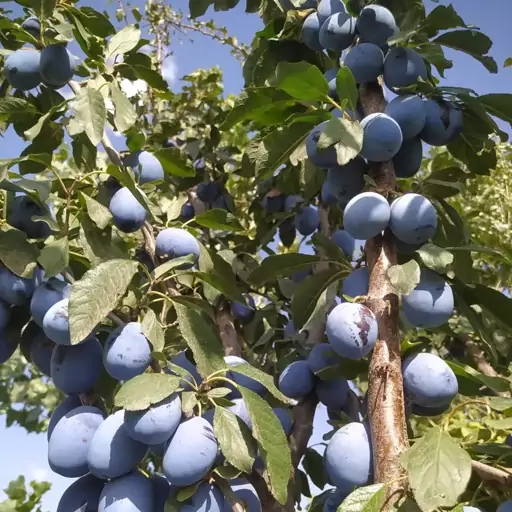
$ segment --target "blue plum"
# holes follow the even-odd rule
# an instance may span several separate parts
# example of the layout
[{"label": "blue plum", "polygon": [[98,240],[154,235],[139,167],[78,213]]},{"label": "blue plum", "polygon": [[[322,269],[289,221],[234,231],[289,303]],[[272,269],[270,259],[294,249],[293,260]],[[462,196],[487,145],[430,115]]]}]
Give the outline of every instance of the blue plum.
[{"label": "blue plum", "polygon": [[231,307],[233,315],[240,323],[244,325],[249,323],[253,318],[255,314],[255,304],[254,300],[251,295],[245,294],[244,296],[246,299],[248,305],[242,304],[238,302],[233,302]]},{"label": "blue plum", "polygon": [[33,336],[30,343],[30,355],[33,365],[42,373],[47,376],[51,376],[51,360],[55,344],[50,340],[46,336],[39,328],[38,330]]},{"label": "blue plum", "polygon": [[319,214],[317,209],[311,206],[307,206],[300,209],[295,218],[295,226],[298,231],[304,236],[308,236],[315,232],[318,229],[320,222]]},{"label": "blue plum", "polygon": [[349,396],[349,391],[350,391],[347,380],[339,376],[339,378],[324,380],[319,380],[316,385],[315,390],[319,400],[323,404],[327,407],[338,411],[342,410],[347,403]]},{"label": "blue plum", "polygon": [[50,235],[51,231],[47,223],[39,220],[31,220],[35,216],[44,216],[49,214],[49,211],[43,206],[39,204],[30,197],[23,195],[14,197],[13,201],[8,204],[8,208],[6,220],[12,226],[26,233],[27,237],[33,239],[46,238]]},{"label": "blue plum", "polygon": [[346,49],[353,43],[356,32],[356,20],[346,12],[341,12],[331,15],[321,26],[319,36],[319,42],[325,49],[337,52],[340,52]]},{"label": "blue plum", "polygon": [[153,485],[151,481],[141,474],[137,472],[133,472],[120,477],[106,483],[101,494],[98,508],[98,512],[155,512],[154,507]]},{"label": "blue plum", "polygon": [[50,44],[41,51],[40,58],[40,75],[44,83],[54,87],[62,87],[73,77],[74,73],[75,62],[65,46],[62,44]]},{"label": "blue plum", "polygon": [[289,410],[284,408],[273,408],[273,411],[279,420],[284,431],[287,437],[289,436],[292,430],[293,424],[293,420]]},{"label": "blue plum", "polygon": [[98,340],[94,337],[89,337],[83,343],[73,346],[64,346],[58,345],[54,348],[51,361],[51,377],[56,388],[67,394],[76,394],[89,392],[97,382],[102,372],[102,347]]},{"label": "blue plum", "polygon": [[427,113],[427,108],[426,103],[420,96],[410,94],[409,95],[397,96],[386,106],[385,113],[397,122],[401,129],[404,141],[412,139],[417,136],[423,129],[425,125]]},{"label": "blue plum", "polygon": [[90,474],[87,474],[74,482],[66,489],[59,501],[57,508],[57,512],[97,512],[101,493],[106,482],[97,478]]},{"label": "blue plum", "polygon": [[304,202],[304,200],[301,196],[297,195],[291,195],[286,197],[284,210],[288,212],[290,212],[296,209],[297,205],[299,205]]},{"label": "blue plum", "polygon": [[[246,376],[233,370],[227,371],[227,377],[231,379],[239,385],[247,388],[259,395],[263,395],[267,392],[265,386],[254,379]],[[225,356],[224,359],[226,363],[230,368],[234,368],[239,365],[247,363],[247,361],[239,357],[235,356]]]},{"label": "blue plum", "polygon": [[358,84],[363,84],[376,81],[378,76],[382,74],[384,63],[384,54],[381,49],[377,45],[370,43],[360,43],[349,51],[345,58],[343,63],[351,70],[355,80]]},{"label": "blue plum", "polygon": [[407,193],[393,201],[391,205],[391,211],[389,227],[395,236],[402,241],[409,244],[421,244],[432,238],[435,234],[437,227],[437,215],[436,210],[432,203],[425,197],[419,194],[411,193]]},{"label": "blue plum", "polygon": [[296,333],[296,330],[294,324],[292,320],[289,320],[284,327],[284,330],[283,335],[285,339],[289,339],[293,337]]},{"label": "blue plum", "polygon": [[[479,508],[478,508],[470,506],[463,506],[463,512],[484,512]],[[512,511],[512,508],[511,509]]]},{"label": "blue plum", "polygon": [[192,417],[179,425],[174,435],[169,442],[163,458],[163,471],[170,483],[181,487],[191,485],[202,479],[210,470],[215,462],[218,452],[218,443],[213,432],[212,426],[203,417]]},{"label": "blue plum", "polygon": [[224,195],[219,195],[212,203],[211,205],[213,209],[220,209],[229,210],[228,204],[226,199]]},{"label": "blue plum", "polygon": [[194,495],[185,501],[185,505],[180,508],[180,512],[224,512],[225,500],[223,493],[217,486],[204,482],[198,486]]},{"label": "blue plum", "polygon": [[336,77],[339,70],[339,68],[331,68],[324,73],[324,76],[327,81],[329,85],[329,91],[328,93],[331,98],[335,99],[338,97],[336,83]]},{"label": "blue plum", "polygon": [[40,52],[32,49],[23,48],[15,51],[6,58],[3,71],[4,75],[11,86],[16,89],[24,91],[30,90],[41,84],[40,65]]},{"label": "blue plum", "polygon": [[325,121],[316,126],[308,135],[306,141],[306,149],[307,155],[312,164],[322,168],[334,167],[338,165],[337,160],[336,148],[333,146],[323,149],[318,149],[318,143],[322,132],[326,126],[327,121]]},{"label": "blue plum", "polygon": [[463,124],[463,113],[459,106],[451,102],[445,101],[426,100],[426,118],[425,125],[419,136],[428,144],[432,146],[442,146],[451,142],[458,137],[462,130]]},{"label": "blue plum", "polygon": [[73,478],[82,476],[88,473],[87,455],[92,439],[105,418],[104,412],[95,407],[87,406],[80,406],[65,414],[56,424],[48,443],[48,460],[51,470],[64,477]]},{"label": "blue plum", "polygon": [[[194,236],[184,229],[176,228],[166,228],[158,234],[155,241],[156,247],[156,255],[166,261],[174,259],[192,254],[195,258],[196,262],[199,259],[200,249],[198,242]],[[185,269],[190,268],[193,264],[182,264],[179,268]]]},{"label": "blue plum", "polygon": [[47,435],[47,439],[49,440],[54,429],[57,424],[61,418],[74,409],[82,405],[81,401],[78,396],[74,395],[69,395],[56,407],[51,416],[48,426]]},{"label": "blue plum", "polygon": [[166,442],[172,436],[182,419],[181,400],[179,395],[174,394],[142,411],[125,411],[125,416],[124,420],[126,433],[133,439],[148,445],[158,445]]},{"label": "blue plum", "polygon": [[63,298],[51,306],[44,315],[42,325],[44,332],[49,339],[62,346],[69,346],[71,343],[69,325],[69,315],[68,311],[69,303],[69,298]]},{"label": "blue plum", "polygon": [[404,141],[398,153],[393,158],[393,164],[396,176],[399,178],[408,178],[414,176],[420,169],[423,158],[423,148],[421,139],[418,136],[412,139]]},{"label": "blue plum", "polygon": [[364,192],[351,199],[345,208],[343,218],[344,229],[353,237],[357,239],[367,240],[381,233],[388,225],[390,218],[390,207],[386,199],[382,196],[374,192]]},{"label": "blue plum", "polygon": [[507,500],[501,504],[499,506],[496,511],[497,512],[512,512],[512,499],[508,499],[510,500]]},{"label": "blue plum", "polygon": [[387,8],[379,5],[368,5],[361,10],[357,23],[357,30],[361,41],[372,43],[382,47],[398,30],[394,16]]},{"label": "blue plum", "polygon": [[512,447],[512,434],[509,434],[506,439],[505,442],[505,444],[511,447]]},{"label": "blue plum", "polygon": [[322,187],[321,194],[322,201],[328,204],[337,204],[343,208],[349,201],[363,190],[365,182],[364,175],[367,171],[367,165],[365,161],[362,157],[358,156],[343,166],[334,166],[329,168],[327,174],[326,179]]},{"label": "blue plum", "polygon": [[328,497],[324,503],[323,510],[322,512],[337,512],[339,506],[347,496],[348,494],[337,489],[330,489]]},{"label": "blue plum", "polygon": [[285,206],[286,196],[280,193],[279,194],[269,193],[264,197],[262,201],[262,205],[263,209],[269,213],[275,213],[280,212],[285,210]]},{"label": "blue plum", "polygon": [[185,222],[192,219],[195,215],[195,210],[191,203],[187,202],[182,206],[182,207],[180,215],[180,221]]},{"label": "blue plum", "polygon": [[132,233],[140,229],[146,220],[147,216],[147,211],[136,198],[128,188],[123,187],[115,193],[109,203],[109,209],[112,215],[114,224],[119,230],[125,233]]},{"label": "blue plum", "polygon": [[328,444],[324,454],[324,465],[331,481],[340,491],[347,494],[355,489],[356,487],[366,485],[368,482],[372,466],[372,459],[370,443],[368,433],[364,424],[353,422],[342,427],[333,435]]},{"label": "blue plum", "polygon": [[299,271],[292,274],[291,278],[294,283],[299,283],[303,281],[305,279],[312,274],[312,269],[307,269],[309,270]]},{"label": "blue plum", "polygon": [[361,258],[363,254],[364,249],[365,241],[361,240],[355,240],[346,230],[340,229],[331,234],[331,240],[343,251],[345,255],[353,261],[355,261]]},{"label": "blue plum", "polygon": [[53,277],[42,283],[37,287],[32,297],[30,305],[30,311],[33,319],[38,326],[43,327],[43,320],[47,312],[53,305],[62,300],[69,298],[71,287],[69,284],[55,277]]},{"label": "blue plum", "polygon": [[215,201],[221,193],[220,187],[218,183],[214,181],[209,181],[207,182],[203,182],[199,184],[196,189],[197,197],[202,201],[207,203],[211,203]]},{"label": "blue plum", "polygon": [[151,476],[151,481],[153,489],[154,505],[154,512],[165,512],[165,505],[171,494],[172,490],[170,485],[166,478],[162,475],[156,473]]},{"label": "blue plum", "polygon": [[286,396],[293,399],[299,399],[305,397],[314,391],[315,379],[307,360],[299,360],[290,364],[284,369],[279,378],[279,390]]},{"label": "blue plum", "polygon": [[337,365],[339,361],[337,354],[329,343],[319,343],[314,345],[309,355],[308,359],[308,363],[311,370],[314,374],[317,374],[327,367]]},{"label": "blue plum", "polygon": [[0,299],[12,305],[22,305],[28,302],[34,293],[36,283],[34,278],[23,278],[16,275],[5,267],[0,267]]},{"label": "blue plum", "polygon": [[433,354],[427,353],[419,353],[408,357],[403,362],[402,366],[405,395],[414,403],[423,407],[436,407],[446,405],[451,402],[458,392],[458,384],[456,376],[450,367],[439,357]]},{"label": "blue plum", "polygon": [[318,17],[317,13],[311,13],[305,20],[301,29],[300,40],[305,44],[311,49],[317,51],[324,50],[319,40],[319,34],[321,26]]},{"label": "blue plum", "polygon": [[380,162],[390,161],[398,152],[403,142],[402,133],[400,127],[396,121],[387,115],[382,113],[374,113],[367,116],[362,120],[361,125],[363,132],[363,145],[361,151],[361,155],[369,161]]},{"label": "blue plum", "polygon": [[397,47],[390,50],[386,56],[384,62],[384,67],[383,76],[385,84],[389,89],[395,92],[401,88],[405,88],[414,84],[421,78],[427,81],[427,69],[424,61],[420,54],[409,48],[401,47]]},{"label": "blue plum", "polygon": [[145,372],[151,362],[151,348],[147,339],[142,332],[142,325],[137,322],[131,322],[123,326],[120,326],[109,335],[106,341],[104,349],[103,361],[106,371],[115,379],[122,381],[130,379]]},{"label": "blue plum", "polygon": [[342,357],[355,360],[365,357],[373,348],[377,342],[378,334],[378,330],[377,319],[371,310],[362,304],[346,302],[338,305],[328,314],[326,325],[326,334],[329,342],[337,353]]},{"label": "blue plum", "polygon": [[[254,487],[244,478],[238,478],[230,481],[230,485],[237,498],[243,502],[246,508],[246,512],[262,512],[262,507],[259,498]],[[225,507],[222,512],[231,512],[232,508],[226,499]]]},{"label": "blue plum", "polygon": [[39,39],[41,35],[41,23],[39,19],[35,16],[31,16],[23,21],[21,25],[23,29],[30,33],[35,38]]},{"label": "blue plum", "polygon": [[454,304],[453,292],[450,286],[441,276],[430,270],[422,268],[419,283],[409,295],[403,297],[402,302],[402,309],[405,317],[414,327],[433,328],[439,327],[446,323],[453,314]]},{"label": "blue plum", "polygon": [[321,25],[331,16],[337,13],[347,13],[345,5],[341,0],[320,0],[317,7],[317,13],[320,24]]},{"label": "blue plum", "polygon": [[432,417],[439,416],[443,414],[448,411],[450,407],[450,403],[444,404],[440,406],[432,407],[426,407],[418,405],[419,404],[412,403],[411,411],[413,415],[424,417]]},{"label": "blue plum", "polygon": [[87,455],[87,462],[91,473],[100,478],[106,479],[111,478],[116,478],[128,473],[135,469],[138,463],[143,459],[147,452],[147,446],[133,439],[129,436],[124,424],[125,414],[125,410],[120,410],[107,417],[96,431],[90,443]]},{"label": "blue plum", "polygon": [[131,167],[138,179],[139,184],[143,184],[164,179],[164,172],[163,167],[158,158],[148,151],[137,151],[125,157],[124,162],[126,166]]},{"label": "blue plum", "polygon": [[369,282],[369,273],[367,267],[361,267],[354,270],[343,280],[342,285],[342,294],[354,298],[360,296],[364,296],[368,294]]},{"label": "blue plum", "polygon": [[186,351],[182,351],[173,357],[171,360],[172,363],[187,371],[191,374],[191,377],[188,376],[183,378],[180,385],[186,389],[184,390],[191,390],[192,388],[187,382],[192,382],[192,378],[194,379],[197,385],[198,385],[202,382],[202,378],[197,369],[195,365],[188,359],[186,355]]},{"label": "blue plum", "polygon": [[11,308],[10,304],[0,299],[0,331],[3,331],[7,326],[10,320],[12,315]]}]

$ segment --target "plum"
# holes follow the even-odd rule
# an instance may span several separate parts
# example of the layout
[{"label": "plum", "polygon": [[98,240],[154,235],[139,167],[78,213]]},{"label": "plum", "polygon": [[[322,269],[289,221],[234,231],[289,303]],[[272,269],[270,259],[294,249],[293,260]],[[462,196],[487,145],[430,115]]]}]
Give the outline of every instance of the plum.
[{"label": "plum", "polygon": [[40,52],[32,49],[23,48],[15,51],[6,58],[3,71],[5,77],[10,85],[16,89],[23,91],[27,91],[36,87],[41,84],[40,63]]},{"label": "plum", "polygon": [[349,388],[347,380],[339,376],[339,378],[324,380],[319,380],[316,385],[315,390],[319,400],[323,404],[327,407],[336,410],[342,410],[347,403],[349,396]]},{"label": "plum", "polygon": [[25,195],[18,195],[8,205],[6,221],[12,226],[26,233],[28,238],[33,239],[47,238],[52,231],[46,222],[38,220],[31,220],[35,216],[44,216],[49,214],[48,210],[43,206],[39,204],[31,198]]},{"label": "plum", "polygon": [[279,378],[279,390],[286,396],[293,399],[299,399],[305,397],[314,391],[315,379],[307,360],[300,360],[291,363],[284,369]]},{"label": "plum", "polygon": [[367,165],[362,157],[358,156],[343,166],[334,166],[328,169],[326,179],[322,187],[321,196],[322,201],[328,204],[337,204],[341,207],[345,207],[350,200],[362,191],[365,183],[364,179],[364,175],[367,171]]},{"label": "plum", "polygon": [[214,181],[210,181],[206,182],[203,182],[198,185],[196,189],[197,196],[202,202],[210,203],[214,202],[221,193],[220,187],[218,183]]},{"label": "plum", "polygon": [[65,414],[56,424],[48,443],[48,461],[52,471],[62,476],[70,478],[80,477],[88,473],[87,454],[93,437],[104,420],[105,416],[102,410],[95,407],[87,406],[80,406]]},{"label": "plum", "polygon": [[[329,85],[329,91],[328,93],[331,98],[336,99],[338,96],[337,92],[336,79],[337,74],[339,70],[339,68],[331,68],[324,73],[324,76],[327,81]],[[340,116],[338,117],[341,117],[341,113],[340,111]]]},{"label": "plum", "polygon": [[369,161],[378,162],[383,162],[391,160],[398,152],[402,144],[403,139],[400,127],[396,121],[387,115],[382,113],[374,113],[365,117],[361,122],[361,126],[363,130],[363,145],[361,151],[361,155]]},{"label": "plum", "polygon": [[30,34],[37,39],[39,39],[41,35],[41,23],[39,19],[35,16],[31,16],[22,22],[21,27]]},{"label": "plum", "polygon": [[402,309],[405,317],[414,327],[433,328],[439,327],[447,322],[453,313],[454,303],[453,293],[451,287],[441,276],[430,270],[422,268],[419,283],[410,294],[403,297],[402,302]]},{"label": "plum", "polygon": [[342,357],[355,360],[365,357],[373,348],[377,342],[378,334],[378,330],[377,319],[371,310],[362,304],[346,302],[338,305],[328,314],[326,325],[326,334],[329,342],[337,353]]},{"label": "plum", "polygon": [[0,299],[11,305],[20,306],[28,302],[33,294],[36,286],[35,275],[31,278],[23,278],[16,275],[5,267],[0,267]]},{"label": "plum", "polygon": [[224,512],[225,500],[224,496],[220,489],[216,486],[206,482],[202,482],[197,488],[194,494],[184,502],[186,504],[179,509],[181,512]]},{"label": "plum", "polygon": [[331,16],[338,13],[348,13],[344,3],[340,0],[320,0],[317,7],[317,13],[320,24],[321,25]]},{"label": "plum", "polygon": [[4,363],[10,359],[18,347],[20,343],[20,338],[19,333],[14,332],[11,330],[4,331],[0,337],[0,364]]},{"label": "plum", "polygon": [[210,470],[215,462],[218,452],[218,443],[213,432],[212,426],[203,417],[192,417],[179,425],[174,435],[170,440],[165,452],[163,460],[163,471],[170,483],[181,487],[194,484],[203,478]]},{"label": "plum", "polygon": [[321,25],[318,17],[317,13],[311,13],[305,20],[301,29],[300,40],[305,44],[311,49],[317,51],[324,50],[319,40],[319,34]]},{"label": "plum", "polygon": [[128,156],[124,158],[124,164],[129,167],[131,167],[138,179],[139,184],[143,184],[164,179],[164,172],[163,167],[158,158],[148,151],[138,151],[128,155]]},{"label": "plum", "polygon": [[43,327],[43,320],[48,310],[55,304],[64,299],[68,299],[71,291],[71,286],[67,283],[55,277],[52,277],[38,286],[33,294],[30,305],[30,310],[33,320],[38,326]]},{"label": "plum", "polygon": [[243,294],[246,300],[248,305],[237,302],[233,302],[231,307],[233,316],[242,324],[245,325],[251,322],[255,314],[255,304],[254,300],[251,295],[247,294]]},{"label": "plum", "polygon": [[154,506],[153,486],[151,480],[139,473],[134,471],[125,475],[110,481],[106,483],[102,491],[97,512],[155,512]]},{"label": "plum", "polygon": [[195,210],[191,203],[190,202],[186,202],[182,207],[180,215],[180,219],[182,222],[186,222],[192,219],[195,215]]},{"label": "plum", "polygon": [[505,444],[508,446],[512,447],[512,434],[509,434],[505,440]]},{"label": "plum", "polygon": [[55,386],[63,392],[67,394],[76,394],[89,392],[97,382],[102,372],[102,347],[98,340],[94,337],[89,337],[83,343],[73,346],[66,346],[56,345],[53,351],[51,362],[51,377]]},{"label": "plum", "polygon": [[[186,230],[178,228],[166,228],[158,234],[155,241],[156,247],[156,255],[165,261],[174,259],[192,254],[195,258],[196,262],[199,258],[200,254],[200,247],[195,237]],[[178,268],[183,269],[192,267],[192,264],[183,264]]]},{"label": "plum", "polygon": [[147,217],[147,211],[140,203],[128,188],[122,186],[113,196],[109,204],[109,209],[112,215],[114,225],[121,231],[125,233],[133,233],[142,227]]},{"label": "plum", "polygon": [[359,239],[366,240],[375,236],[382,232],[388,225],[390,217],[390,207],[386,199],[382,196],[374,192],[366,192],[359,194],[349,201],[344,210],[343,219],[344,229],[353,237]]},{"label": "plum", "polygon": [[348,494],[337,489],[331,489],[325,502],[323,508],[322,512],[337,512],[339,506],[348,495]]},{"label": "plum", "polygon": [[56,407],[51,416],[49,421],[47,433],[47,439],[49,440],[52,433],[55,427],[61,418],[74,409],[82,405],[81,401],[78,396],[74,395],[69,395]]},{"label": "plum", "polygon": [[57,506],[57,512],[97,512],[101,493],[105,484],[105,480],[101,480],[90,474],[86,474],[71,484],[62,495]]},{"label": "plum", "polygon": [[317,209],[311,206],[307,206],[300,209],[295,218],[295,226],[299,233],[304,236],[308,236],[315,232],[318,229],[320,222],[319,214]]},{"label": "plum", "polygon": [[32,364],[42,373],[47,376],[51,376],[51,360],[55,344],[47,338],[43,331],[38,328],[38,330],[32,338],[30,345],[30,353]]},{"label": "plum", "polygon": [[11,308],[10,304],[0,299],[0,331],[3,331],[7,326],[10,320],[12,315]]},{"label": "plum", "polygon": [[448,144],[458,137],[462,130],[463,124],[463,114],[461,109],[454,103],[442,100],[438,101],[434,100],[426,100],[426,118],[425,125],[419,136],[428,144],[432,146],[442,146]]},{"label": "plum", "polygon": [[496,511],[497,512],[512,512],[512,499],[508,499],[510,500],[507,500],[501,504],[499,506]]},{"label": "plum", "polygon": [[90,472],[99,478],[106,479],[119,477],[135,469],[138,463],[143,459],[147,452],[147,446],[133,439],[129,436],[124,424],[125,414],[125,410],[119,410],[106,418],[96,431],[90,443],[87,455],[87,461]]},{"label": "plum", "polygon": [[269,213],[274,213],[281,212],[285,210],[285,206],[286,196],[283,194],[271,195],[267,194],[262,201],[262,205],[263,209]]},{"label": "plum", "polygon": [[398,178],[408,178],[414,176],[420,169],[423,158],[423,148],[421,139],[418,137],[404,141],[399,151],[392,159],[395,173]]},{"label": "plum", "polygon": [[420,96],[410,94],[408,95],[398,96],[388,103],[385,110],[385,114],[392,118],[397,122],[401,129],[404,141],[412,139],[419,135],[425,125],[427,113],[427,108],[426,103]]},{"label": "plum", "polygon": [[379,5],[368,5],[361,10],[357,23],[357,30],[361,41],[372,43],[379,46],[385,45],[388,39],[395,35],[398,30],[394,16],[387,8]]},{"label": "plum", "polygon": [[342,250],[346,257],[350,258],[353,262],[361,258],[363,253],[364,249],[365,242],[361,240],[355,240],[346,230],[340,229],[331,234],[331,240]]},{"label": "plum", "polygon": [[346,425],[337,430],[329,442],[324,454],[324,465],[331,482],[336,486],[339,491],[347,494],[354,490],[355,487],[367,485],[372,468],[372,457],[369,436],[365,424],[354,422]]},{"label": "plum", "polygon": [[[237,478],[230,481],[230,485],[237,499],[241,500],[244,503],[246,512],[261,512],[262,508],[261,503],[254,487],[244,478]],[[231,512],[232,508],[228,501],[226,499],[223,512]]]},{"label": "plum", "polygon": [[403,242],[410,244],[418,244],[423,243],[432,238],[435,234],[437,227],[437,215],[436,210],[432,203],[425,197],[419,194],[411,193],[407,193],[393,201],[390,208],[390,221],[389,226],[394,235]]},{"label": "plum", "polygon": [[154,512],[165,512],[165,507],[166,503],[170,496],[172,491],[170,484],[164,476],[154,472],[150,480],[152,484],[153,489],[154,505]]},{"label": "plum", "polygon": [[182,415],[181,404],[181,400],[179,395],[174,394],[156,404],[151,405],[148,409],[140,411],[125,411],[124,423],[126,432],[132,439],[148,445],[158,445],[166,442],[173,434],[177,428],[181,420]]},{"label": "plum", "polygon": [[340,52],[346,49],[353,43],[356,32],[356,20],[346,12],[339,12],[330,16],[321,26],[319,34],[319,41],[323,48],[336,52]]},{"label": "plum", "polygon": [[307,269],[309,270],[299,271],[292,274],[291,278],[294,283],[299,283],[303,281],[305,279],[312,274],[312,269]]},{"label": "plum", "polygon": [[445,361],[436,355],[429,353],[418,353],[408,357],[403,361],[402,366],[404,389],[406,396],[414,403],[420,406],[429,408],[442,406],[450,403],[458,392],[458,383],[455,374]]},{"label": "plum", "polygon": [[289,436],[292,430],[293,425],[293,421],[289,410],[284,408],[273,408],[273,411],[277,417],[280,422],[284,432],[286,436]]},{"label": "plum", "polygon": [[224,195],[219,195],[211,204],[213,209],[220,209],[229,210],[228,204],[226,199]]},{"label": "plum", "polygon": [[360,296],[364,296],[368,294],[369,282],[369,272],[367,267],[361,267],[354,270],[343,280],[342,285],[342,294],[354,298]]},{"label": "plum", "polygon": [[[234,370],[231,370],[225,375],[239,385],[247,388],[259,395],[263,395],[266,393],[266,389],[264,385],[252,378],[239,373]],[[234,368],[239,365],[247,363],[247,361],[242,358],[235,356],[226,356],[224,358],[225,362],[230,368]]]},{"label": "plum", "polygon": [[69,298],[65,298],[53,304],[44,315],[42,325],[44,332],[49,339],[62,346],[68,346],[71,344],[69,324],[69,314],[68,310],[69,306]]},{"label": "plum", "polygon": [[320,136],[328,121],[325,121],[316,126],[308,135],[306,141],[306,149],[307,155],[312,164],[319,167],[324,168],[334,167],[338,165],[336,150],[334,145],[324,149],[319,149],[318,144]]},{"label": "plum", "polygon": [[390,50],[386,56],[384,62],[383,78],[386,86],[391,90],[395,92],[400,89],[413,85],[421,78],[427,81],[427,69],[424,61],[420,54],[409,48],[401,47],[397,47]]},{"label": "plum", "polygon": [[289,320],[285,326],[284,325],[284,330],[283,335],[285,339],[289,339],[293,337],[296,333],[296,330],[294,324],[292,320]]},{"label": "plum", "polygon": [[66,47],[62,44],[50,44],[41,51],[40,58],[40,73],[43,83],[59,88],[65,85],[73,77],[74,73],[75,61],[69,53]]},{"label": "plum", "polygon": [[103,358],[103,362],[106,370],[113,378],[121,381],[128,380],[145,372],[151,362],[151,346],[142,331],[142,325],[137,322],[131,322],[123,326],[120,326],[109,335],[105,343]]},{"label": "plum", "polygon": [[384,54],[381,49],[377,45],[370,43],[360,43],[349,51],[343,62],[351,71],[357,84],[363,84],[376,81],[378,76],[382,74],[384,63]]},{"label": "plum", "polygon": [[309,355],[308,359],[308,363],[311,370],[313,374],[317,374],[327,367],[337,365],[339,361],[337,354],[329,343],[319,343],[314,345]]},{"label": "plum", "polygon": [[182,351],[176,355],[171,359],[171,363],[172,363],[187,371],[191,374],[191,377],[188,376],[183,378],[180,384],[185,390],[189,391],[193,388],[187,383],[192,382],[192,377],[198,386],[203,381],[201,376],[197,370],[196,366],[188,359],[186,355],[186,351]]},{"label": "plum", "polygon": [[423,417],[432,417],[439,416],[443,414],[448,411],[450,407],[450,403],[445,404],[440,406],[432,407],[424,407],[414,403],[413,402],[411,410],[412,414]]}]

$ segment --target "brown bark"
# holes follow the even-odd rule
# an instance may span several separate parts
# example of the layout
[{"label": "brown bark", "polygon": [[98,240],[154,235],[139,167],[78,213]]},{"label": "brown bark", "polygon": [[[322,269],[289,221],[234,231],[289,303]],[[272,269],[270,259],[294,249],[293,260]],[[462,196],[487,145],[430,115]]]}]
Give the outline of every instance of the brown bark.
[{"label": "brown bark", "polygon": [[472,468],[475,473],[484,481],[489,482],[494,482],[507,488],[510,488],[512,485],[512,473],[504,470],[487,465],[478,461],[472,460]]},{"label": "brown bark", "polygon": [[216,319],[224,349],[225,356],[234,356],[241,357],[242,353],[241,346],[238,339],[237,331],[236,331],[232,317],[228,309],[222,308],[217,311]]},{"label": "brown bark", "polygon": [[[387,270],[397,263],[397,253],[394,238],[388,228],[385,233],[367,241],[366,246],[367,263],[370,274],[369,290],[367,304],[376,316],[379,330],[379,337],[371,358],[369,372],[368,409],[372,443],[375,483],[393,482],[387,487],[387,500],[383,510],[390,510],[405,491],[406,483],[399,457],[409,447],[406,425],[398,323],[399,313],[399,300],[387,276]],[[370,174],[376,185],[375,191],[387,196],[396,190],[396,181],[392,162],[386,162],[371,165]],[[383,112],[386,104],[381,85],[376,82],[360,87],[360,100],[365,116],[377,112]]]}]

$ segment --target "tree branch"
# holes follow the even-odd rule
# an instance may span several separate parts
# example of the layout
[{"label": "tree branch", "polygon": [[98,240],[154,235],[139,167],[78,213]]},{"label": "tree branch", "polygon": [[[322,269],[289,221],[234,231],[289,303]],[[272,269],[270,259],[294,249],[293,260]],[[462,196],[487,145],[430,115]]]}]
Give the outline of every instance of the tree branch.
[{"label": "tree branch", "polygon": [[[379,330],[379,338],[371,356],[369,372],[368,407],[372,444],[375,483],[394,482],[387,487],[387,501],[384,510],[390,510],[405,490],[406,483],[399,457],[409,446],[406,426],[398,324],[399,310],[399,300],[391,285],[387,276],[387,270],[397,263],[397,253],[394,237],[388,228],[385,233],[367,241],[366,246],[366,254],[370,277],[369,290],[367,304],[376,316]],[[360,87],[360,100],[365,116],[378,112],[383,112],[386,104],[381,85],[373,82]],[[376,192],[387,194],[395,191],[396,181],[392,162],[371,164],[370,175],[376,183]]]},{"label": "tree branch", "polygon": [[484,481],[490,481],[495,482],[505,487],[510,488],[512,485],[512,473],[493,467],[478,461],[472,460],[472,468],[475,473]]},{"label": "tree branch", "polygon": [[226,356],[233,356],[242,357],[242,350],[238,338],[237,332],[231,315],[229,310],[225,305],[224,307],[219,308],[216,315],[216,320],[220,333],[220,335]]}]

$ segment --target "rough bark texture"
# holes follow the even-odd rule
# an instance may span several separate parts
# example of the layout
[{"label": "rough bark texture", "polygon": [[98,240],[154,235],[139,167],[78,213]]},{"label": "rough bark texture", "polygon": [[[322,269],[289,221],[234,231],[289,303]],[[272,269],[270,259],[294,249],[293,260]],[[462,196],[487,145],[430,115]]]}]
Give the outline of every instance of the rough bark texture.
[{"label": "rough bark texture", "polygon": [[223,308],[218,310],[216,317],[216,319],[224,349],[225,356],[234,356],[241,357],[242,353],[241,346],[239,342],[237,334],[232,317],[228,309]]},{"label": "rough bark texture", "polygon": [[[371,357],[369,372],[368,407],[373,453],[374,475],[376,483],[394,482],[387,487],[387,500],[383,510],[389,510],[405,491],[406,481],[400,478],[404,476],[404,471],[400,463],[399,457],[409,446],[407,434],[401,365],[399,332],[398,327],[399,301],[387,277],[387,270],[397,263],[397,253],[394,238],[390,231],[386,229],[385,233],[367,241],[366,246],[367,263],[370,274],[370,281],[367,305],[377,317],[379,332],[379,338]],[[371,165],[370,174],[376,185],[375,191],[387,195],[395,191],[396,181],[392,161]],[[360,101],[365,115],[378,112],[383,112],[386,104],[381,85],[377,83],[360,86]]]},{"label": "rough bark texture", "polygon": [[504,487],[509,488],[512,486],[512,473],[498,468],[492,467],[478,461],[472,460],[472,468],[475,473],[479,475],[482,480],[488,482],[494,482]]}]

